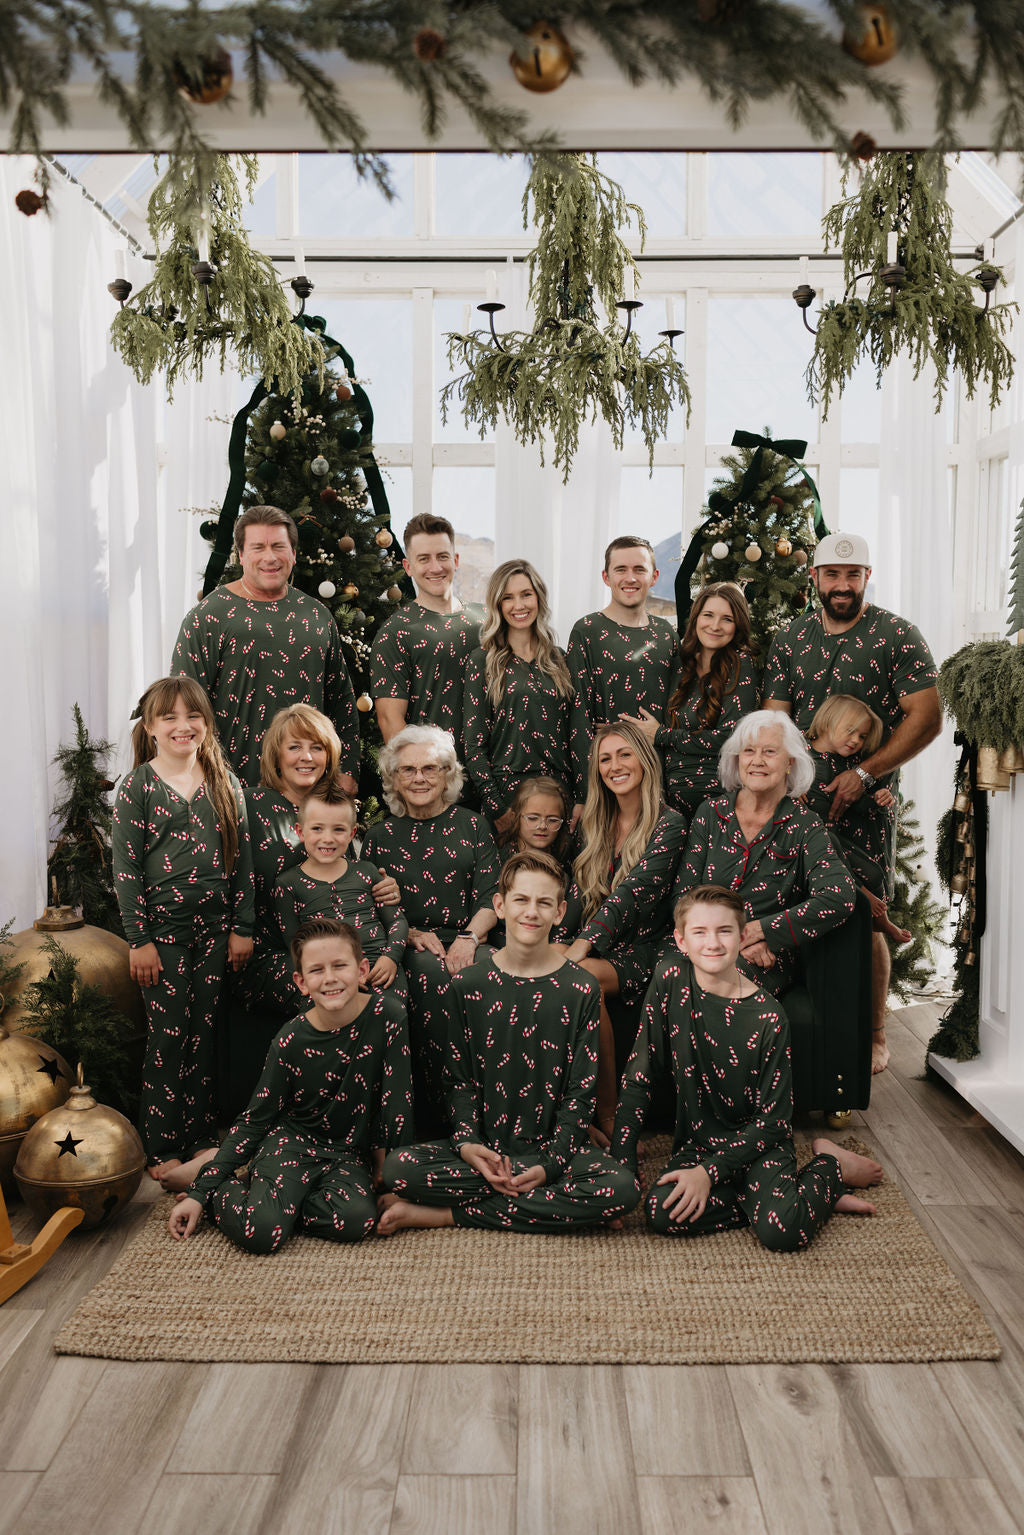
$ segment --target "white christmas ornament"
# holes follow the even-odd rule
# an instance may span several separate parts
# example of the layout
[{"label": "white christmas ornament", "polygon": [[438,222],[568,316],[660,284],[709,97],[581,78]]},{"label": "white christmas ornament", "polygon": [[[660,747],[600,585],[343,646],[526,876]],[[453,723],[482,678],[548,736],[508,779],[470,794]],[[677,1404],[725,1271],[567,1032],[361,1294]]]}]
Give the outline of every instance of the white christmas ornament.
[{"label": "white christmas ornament", "polygon": [[719,540],[712,545],[711,552],[713,558],[717,560],[723,560],[727,558],[729,553],[729,546],[723,541]]},{"label": "white christmas ornament", "polygon": [[326,599],[332,598],[336,592],[336,587],[334,583],[329,580],[325,580],[319,584],[318,591],[320,597]]},{"label": "white christmas ornament", "polygon": [[329,473],[330,467],[329,462],[322,454],[318,454],[312,461],[310,466],[313,473],[319,476],[323,476]]},{"label": "white christmas ornament", "polygon": [[286,434],[286,428],[283,423],[279,421],[275,421],[271,426],[269,430],[269,434],[272,439],[276,441],[282,440]]},{"label": "white christmas ornament", "polygon": [[758,562],[762,556],[762,549],[756,544],[750,544],[745,551],[745,557],[749,562],[754,563]]}]

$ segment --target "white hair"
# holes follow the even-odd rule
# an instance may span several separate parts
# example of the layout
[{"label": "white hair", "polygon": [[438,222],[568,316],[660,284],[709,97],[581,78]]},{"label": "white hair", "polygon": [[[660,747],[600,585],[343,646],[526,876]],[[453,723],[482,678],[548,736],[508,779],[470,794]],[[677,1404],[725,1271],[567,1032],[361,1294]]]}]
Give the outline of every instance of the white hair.
[{"label": "white hair", "polygon": [[395,783],[399,755],[405,747],[414,746],[430,747],[446,775],[443,803],[446,808],[458,800],[465,781],[465,772],[458,760],[453,734],[436,726],[412,724],[406,726],[392,737],[378,754],[378,768],[381,777],[384,798],[392,813],[399,816],[407,814],[407,806]]},{"label": "white hair", "polygon": [[727,791],[737,790],[741,785],[738,763],[739,755],[742,749],[753,744],[764,729],[777,729],[781,731],[783,748],[792,760],[786,782],[786,792],[795,798],[807,793],[814,783],[815,773],[813,761],[805,739],[789,715],[783,711],[762,709],[748,714],[741,719],[721,748],[718,764],[720,782]]}]

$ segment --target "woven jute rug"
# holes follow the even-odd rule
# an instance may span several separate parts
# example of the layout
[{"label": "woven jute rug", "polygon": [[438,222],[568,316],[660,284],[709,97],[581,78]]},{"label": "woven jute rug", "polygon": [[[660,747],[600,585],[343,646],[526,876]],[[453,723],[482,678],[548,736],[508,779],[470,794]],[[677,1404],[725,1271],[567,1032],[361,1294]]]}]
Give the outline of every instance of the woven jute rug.
[{"label": "woven jute rug", "polygon": [[[747,1229],[692,1240],[659,1238],[646,1233],[639,1210],[618,1233],[596,1229],[565,1236],[521,1235],[454,1229],[413,1232],[345,1247],[299,1236],[270,1257],[246,1255],[206,1223],[187,1243],[174,1243],[165,1229],[172,1199],[160,1200],[140,1233],[57,1335],[56,1352],[127,1360],[351,1362],[746,1363],[933,1361],[999,1357],[1000,1345],[985,1318],[925,1234],[898,1188],[889,1179],[871,1195],[879,1210],[872,1219],[837,1215],[804,1253],[766,1253]],[[668,1158],[668,1141],[648,1142],[647,1183]],[[809,1145],[798,1137],[798,1159],[810,1157]]]}]

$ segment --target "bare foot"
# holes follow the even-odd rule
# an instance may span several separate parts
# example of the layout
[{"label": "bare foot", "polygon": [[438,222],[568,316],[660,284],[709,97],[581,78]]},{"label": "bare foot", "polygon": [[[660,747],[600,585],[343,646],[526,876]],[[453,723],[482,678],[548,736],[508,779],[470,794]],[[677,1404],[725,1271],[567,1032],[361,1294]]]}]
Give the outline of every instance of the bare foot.
[{"label": "bare foot", "polygon": [[826,1138],[814,1138],[811,1143],[815,1155],[831,1155],[838,1161],[844,1183],[851,1187],[867,1187],[880,1183],[885,1175],[882,1166],[872,1159],[860,1155]]},{"label": "bare foot", "polygon": [[865,1215],[872,1215],[876,1213],[876,1206],[857,1196],[850,1194],[843,1194],[837,1202],[834,1208],[835,1212]]},{"label": "bare foot", "polygon": [[873,925],[875,929],[887,935],[897,943],[904,944],[911,942],[914,936],[910,930],[897,926],[886,913],[880,915],[876,915]]},{"label": "bare foot", "polygon": [[181,1165],[181,1159],[172,1157],[148,1165],[147,1171],[153,1180],[163,1183],[164,1175]]},{"label": "bare foot", "polygon": [[216,1155],[217,1147],[203,1149],[187,1162],[175,1160],[161,1164],[158,1175],[159,1180],[166,1191],[177,1192],[187,1189],[199,1172]]},{"label": "bare foot", "polygon": [[416,1228],[420,1229],[450,1226],[454,1224],[451,1208],[418,1205],[397,1197],[381,1215],[377,1227],[377,1234],[386,1237],[404,1229]]},{"label": "bare foot", "polygon": [[887,1069],[890,1059],[890,1053],[886,1041],[885,1028],[873,1030],[872,1047],[872,1074],[878,1074]]},{"label": "bare foot", "polygon": [[608,1230],[618,1231],[624,1229],[624,1219],[621,1217],[617,1217],[604,1222]]},{"label": "bare foot", "polygon": [[377,1198],[377,1206],[378,1212],[382,1214],[386,1210],[390,1208],[400,1197],[396,1192],[383,1192]]}]

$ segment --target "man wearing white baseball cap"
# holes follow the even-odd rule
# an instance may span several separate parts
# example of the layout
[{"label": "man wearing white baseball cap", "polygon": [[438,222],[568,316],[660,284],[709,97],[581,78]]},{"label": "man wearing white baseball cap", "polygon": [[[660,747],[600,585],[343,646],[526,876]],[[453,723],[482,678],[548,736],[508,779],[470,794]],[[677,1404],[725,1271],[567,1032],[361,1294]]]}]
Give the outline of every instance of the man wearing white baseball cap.
[{"label": "man wearing white baseball cap", "polygon": [[[775,636],[767,660],[764,679],[764,707],[788,711],[803,732],[829,695],[848,694],[859,698],[879,715],[885,729],[880,747],[856,767],[841,773],[823,787],[833,796],[829,822],[837,821],[854,801],[882,784],[898,794],[898,770],[941,732],[941,707],[936,686],[936,666],[921,632],[909,621],[864,600],[871,569],[868,542],[858,535],[839,532],[823,537],[815,551],[811,575],[821,607],[793,621]],[[885,936],[873,931],[873,1072],[883,1071],[890,1060],[885,1038],[885,1012],[891,965]],[[891,897],[895,851],[895,814],[889,823],[886,849],[888,893]]]}]

